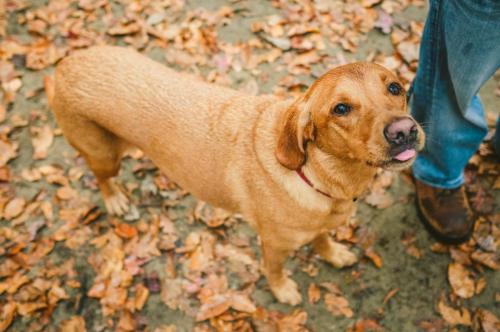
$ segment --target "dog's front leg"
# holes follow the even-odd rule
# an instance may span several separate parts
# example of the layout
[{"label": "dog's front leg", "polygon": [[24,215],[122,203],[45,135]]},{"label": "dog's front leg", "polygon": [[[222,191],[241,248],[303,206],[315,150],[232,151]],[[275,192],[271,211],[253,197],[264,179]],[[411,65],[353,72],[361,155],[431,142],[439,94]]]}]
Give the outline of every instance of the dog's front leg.
[{"label": "dog's front leg", "polygon": [[350,252],[347,246],[336,242],[332,240],[328,233],[322,233],[315,238],[312,243],[314,251],[318,254],[325,260],[334,266],[340,268],[353,265],[357,261],[357,257],[354,253]]},{"label": "dog's front leg", "polygon": [[295,282],[285,274],[284,268],[284,264],[289,255],[301,245],[299,244],[295,245],[288,243],[284,245],[281,241],[274,239],[263,240],[262,244],[263,262],[263,271],[266,276],[272,292],[278,300],[279,302],[293,305],[297,305],[302,301],[302,297]]}]

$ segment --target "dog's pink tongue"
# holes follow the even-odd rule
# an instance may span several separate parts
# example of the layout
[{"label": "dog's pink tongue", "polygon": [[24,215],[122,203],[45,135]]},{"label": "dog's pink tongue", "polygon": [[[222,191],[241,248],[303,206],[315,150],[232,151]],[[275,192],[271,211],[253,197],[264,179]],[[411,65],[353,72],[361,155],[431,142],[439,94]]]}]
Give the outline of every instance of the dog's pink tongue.
[{"label": "dog's pink tongue", "polygon": [[409,149],[400,153],[393,158],[400,161],[406,161],[412,158],[416,155],[416,151],[413,149]]}]

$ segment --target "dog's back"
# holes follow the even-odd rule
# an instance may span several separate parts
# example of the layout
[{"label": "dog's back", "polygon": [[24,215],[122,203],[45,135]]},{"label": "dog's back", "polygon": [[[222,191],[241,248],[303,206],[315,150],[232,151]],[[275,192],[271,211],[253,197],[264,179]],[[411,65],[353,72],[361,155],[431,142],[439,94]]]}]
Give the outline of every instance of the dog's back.
[{"label": "dog's back", "polygon": [[[224,187],[225,171],[235,154],[242,152],[233,152],[239,144],[240,135],[247,135],[257,114],[253,107],[256,97],[244,95],[234,90],[207,83],[185,74],[181,74],[131,50],[123,48],[103,46],[81,51],[63,60],[56,69],[54,91],[48,94],[51,106],[68,141],[85,155],[85,151],[92,154],[109,155],[110,164],[117,163],[124,150],[130,145],[138,146],[172,179],[202,199],[233,209],[235,205]],[[91,156],[85,156],[92,169]],[[115,173],[114,168],[107,173]]]}]

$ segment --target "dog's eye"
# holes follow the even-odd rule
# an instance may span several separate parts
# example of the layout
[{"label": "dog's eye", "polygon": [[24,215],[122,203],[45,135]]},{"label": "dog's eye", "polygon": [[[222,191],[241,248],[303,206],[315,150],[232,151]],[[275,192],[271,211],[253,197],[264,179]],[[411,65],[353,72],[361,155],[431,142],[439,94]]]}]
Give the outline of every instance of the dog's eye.
[{"label": "dog's eye", "polygon": [[341,103],[336,105],[333,107],[332,112],[333,113],[337,115],[345,115],[351,111],[351,106],[347,104]]},{"label": "dog's eye", "polygon": [[400,95],[402,91],[402,87],[397,83],[395,82],[393,82],[388,85],[388,91],[393,95]]}]

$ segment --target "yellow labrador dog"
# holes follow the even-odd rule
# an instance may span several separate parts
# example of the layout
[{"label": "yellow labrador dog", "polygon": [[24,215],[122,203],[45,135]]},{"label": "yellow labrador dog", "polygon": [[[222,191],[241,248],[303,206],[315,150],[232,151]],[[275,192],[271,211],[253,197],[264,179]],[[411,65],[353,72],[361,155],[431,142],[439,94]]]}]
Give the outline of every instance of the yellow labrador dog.
[{"label": "yellow labrador dog", "polygon": [[309,242],[323,259],[338,267],[352,265],[357,258],[345,246],[334,242],[327,232],[346,222],[354,211],[354,200],[366,189],[379,167],[396,170],[408,167],[423,146],[424,134],[419,125],[408,115],[404,89],[396,76],[381,66],[369,63],[348,64],[329,71],[320,78],[301,96],[295,100],[283,101],[273,96],[250,96],[231,89],[207,83],[167,68],[134,51],[117,47],[95,47],[67,57],[57,67],[53,84],[47,84],[49,103],[66,138],[82,155],[97,178],[108,213],[119,215],[127,211],[128,198],[113,181],[119,170],[121,156],[131,145],[140,148],[171,179],[200,199],[222,208],[243,214],[261,237],[264,271],[272,291],[279,301],[293,305],[301,303],[301,296],[295,282],[284,273],[283,265],[290,253]]}]

